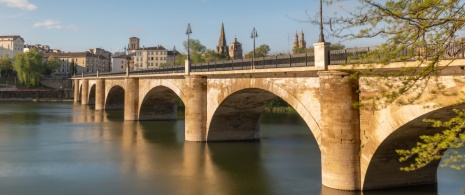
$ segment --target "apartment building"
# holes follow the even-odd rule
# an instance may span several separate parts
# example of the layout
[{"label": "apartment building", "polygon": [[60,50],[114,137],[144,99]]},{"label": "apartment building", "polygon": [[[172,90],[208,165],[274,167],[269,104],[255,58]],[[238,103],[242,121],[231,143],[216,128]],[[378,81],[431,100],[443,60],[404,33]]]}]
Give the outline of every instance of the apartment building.
[{"label": "apartment building", "polygon": [[6,54],[7,54],[9,58],[14,58],[17,53],[21,53],[23,52],[24,44],[25,41],[24,40],[21,36],[17,35],[10,35],[8,36],[0,36],[0,57],[3,57],[5,53]]}]

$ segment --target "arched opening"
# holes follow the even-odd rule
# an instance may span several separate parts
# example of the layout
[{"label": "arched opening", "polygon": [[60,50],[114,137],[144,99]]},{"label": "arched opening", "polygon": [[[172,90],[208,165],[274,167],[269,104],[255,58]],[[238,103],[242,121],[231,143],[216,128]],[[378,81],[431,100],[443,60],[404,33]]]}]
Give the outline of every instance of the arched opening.
[{"label": "arched opening", "polygon": [[408,186],[437,183],[437,172],[440,162],[439,160],[431,162],[429,165],[415,171],[406,172],[400,170],[401,167],[405,167],[414,161],[403,162],[399,162],[399,156],[395,150],[398,149],[409,149],[415,146],[418,141],[420,141],[419,136],[424,135],[431,135],[441,132],[440,128],[434,128],[428,123],[423,122],[424,118],[439,120],[443,121],[449,119],[454,116],[453,110],[454,108],[461,109],[465,109],[465,104],[460,104],[439,109],[423,115],[405,124],[389,135],[377,148],[370,161],[363,180],[363,189],[365,190],[386,188]]},{"label": "arched opening", "polygon": [[[206,152],[216,169],[221,170],[221,180],[229,184],[240,184],[242,188],[229,188],[225,185],[225,190],[230,191],[234,194],[270,194],[273,186],[295,186],[288,191],[279,193],[299,194],[308,189],[308,185],[321,186],[321,153],[317,142],[305,120],[292,108],[296,105],[290,106],[282,99],[273,93],[263,89],[249,88],[236,91],[222,101],[213,115],[210,123],[207,138],[208,143]],[[245,176],[248,182],[240,182]],[[235,142],[220,142],[222,141],[237,141]],[[261,141],[252,141],[257,139]]]},{"label": "arched opening", "polygon": [[90,89],[88,103],[90,105],[95,105],[96,93],[96,86],[94,83]]},{"label": "arched opening", "polygon": [[105,103],[105,109],[108,110],[124,110],[124,104],[125,90],[120,86],[113,86],[108,93]]},{"label": "arched opening", "polygon": [[[283,102],[286,102],[273,93],[263,89],[253,88],[238,90],[224,99],[216,110],[211,120],[208,130],[207,141],[231,141],[254,140],[260,139],[260,118],[267,105],[277,103],[273,100],[279,99]],[[292,105],[288,107],[293,111],[293,107]],[[274,110],[272,108],[266,110]]]},{"label": "arched opening", "polygon": [[139,115],[139,120],[177,120],[177,115],[178,101],[182,103],[182,102],[178,96],[174,91],[167,87],[162,86],[158,86],[149,91],[145,97],[141,105]]}]

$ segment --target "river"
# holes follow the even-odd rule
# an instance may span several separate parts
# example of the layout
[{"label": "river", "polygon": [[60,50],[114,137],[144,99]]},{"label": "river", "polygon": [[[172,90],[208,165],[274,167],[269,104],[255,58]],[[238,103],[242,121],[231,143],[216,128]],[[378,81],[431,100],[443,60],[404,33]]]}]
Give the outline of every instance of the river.
[{"label": "river", "polygon": [[253,142],[225,142],[207,143],[185,142],[183,113],[179,113],[180,118],[176,121],[145,121],[139,122],[123,121],[123,111],[96,111],[86,106],[68,103],[1,102],[0,107],[0,194],[20,195],[25,194],[137,194],[180,194],[197,195],[288,194],[353,195],[364,194],[372,195],[391,194],[461,194],[461,190],[465,188],[465,172],[444,168],[438,168],[438,185],[402,189],[362,192],[345,192],[321,187],[320,152],[313,136],[301,118],[296,114],[279,114],[263,113],[261,119],[261,141]]}]

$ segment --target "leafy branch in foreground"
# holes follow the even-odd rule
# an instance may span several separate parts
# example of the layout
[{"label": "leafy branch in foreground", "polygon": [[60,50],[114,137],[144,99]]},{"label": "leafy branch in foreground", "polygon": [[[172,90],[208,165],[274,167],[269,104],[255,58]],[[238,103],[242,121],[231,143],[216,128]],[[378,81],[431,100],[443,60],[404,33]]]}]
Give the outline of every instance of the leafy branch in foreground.
[{"label": "leafy branch in foreground", "polygon": [[[464,57],[465,45],[463,39],[458,39],[465,26],[465,2],[459,0],[437,1],[411,0],[388,0],[384,1],[368,0],[359,0],[359,4],[356,10],[345,14],[336,15],[325,21],[326,25],[330,27],[329,34],[334,37],[344,40],[351,40],[363,38],[372,38],[377,37],[383,40],[382,44],[364,54],[356,56],[357,66],[365,66],[367,71],[361,71],[361,75],[378,77],[380,81],[375,83],[386,90],[382,96],[376,97],[379,101],[372,109],[378,109],[392,103],[405,103],[398,99],[404,95],[422,91],[429,81],[436,81],[430,78],[436,76],[456,58]],[[393,71],[372,71],[373,66],[383,66],[393,62],[417,62]],[[330,4],[336,4],[344,1],[338,0],[326,0]],[[389,80],[393,77],[398,77],[396,84]]]},{"label": "leafy branch in foreground", "polygon": [[[424,122],[431,123],[432,127],[445,129],[443,131],[434,135],[426,135],[420,136],[421,141],[413,148],[405,150],[395,150],[400,156],[400,162],[405,162],[412,159],[415,159],[409,166],[400,168],[404,171],[413,171],[428,165],[431,161],[444,159],[441,167],[450,167],[459,170],[465,168],[465,155],[460,155],[457,149],[464,147],[465,139],[465,110],[460,110],[454,109],[456,116],[447,121],[443,121],[430,119],[425,119]],[[447,153],[446,153],[447,149],[451,150]]]},{"label": "leafy branch in foreground", "polygon": [[[445,93],[443,85],[438,77],[445,68],[449,68],[454,59],[465,58],[465,40],[463,31],[465,27],[465,1],[455,0],[440,1],[436,0],[358,0],[359,4],[357,8],[347,13],[339,14],[326,20],[324,25],[329,26],[328,35],[344,40],[351,40],[377,37],[384,42],[376,48],[354,57],[357,67],[364,67],[360,72],[366,81],[364,85],[376,90],[380,93],[365,94],[361,101],[362,109],[379,110],[394,104],[420,104],[422,100],[429,100],[421,95],[427,90],[431,96]],[[463,147],[465,138],[464,131],[464,110],[454,110],[456,116],[446,121],[428,119],[424,121],[430,123],[434,127],[442,130],[439,134],[422,136],[416,146],[410,149],[396,150],[400,157],[400,161],[410,163],[410,166],[400,168],[405,171],[412,171],[425,166],[432,161],[443,159],[443,165],[457,169],[465,169],[465,156],[458,153],[458,148]],[[325,0],[329,4],[346,3],[342,0]],[[394,62],[401,62],[393,69],[385,66]],[[383,71],[373,68],[387,67]],[[444,152],[450,147],[449,153]]]}]

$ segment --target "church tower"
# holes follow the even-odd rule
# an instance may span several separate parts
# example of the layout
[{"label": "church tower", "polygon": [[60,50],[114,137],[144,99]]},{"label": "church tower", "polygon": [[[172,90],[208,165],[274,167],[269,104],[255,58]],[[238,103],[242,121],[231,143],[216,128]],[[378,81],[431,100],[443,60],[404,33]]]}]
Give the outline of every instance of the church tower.
[{"label": "church tower", "polygon": [[137,50],[139,49],[140,39],[136,37],[131,37],[129,42],[130,42],[129,46],[129,50]]},{"label": "church tower", "polygon": [[237,38],[236,38],[233,40],[235,41],[230,44],[229,52],[229,56],[230,58],[235,60],[237,59],[241,59],[243,58],[242,53],[242,44],[237,41]]},{"label": "church tower", "polygon": [[229,56],[228,46],[227,45],[225,33],[224,29],[224,25],[222,22],[222,25],[219,39],[218,44],[216,49],[216,53],[226,55],[224,56]]},{"label": "church tower", "polygon": [[304,33],[302,29],[300,36],[301,35],[300,41],[299,44],[299,48],[304,48],[305,50],[306,46],[306,42],[304,37]]},{"label": "church tower", "polygon": [[298,34],[296,31],[295,38],[292,51],[293,54],[296,54],[298,49],[300,48],[299,45],[299,39]]}]

